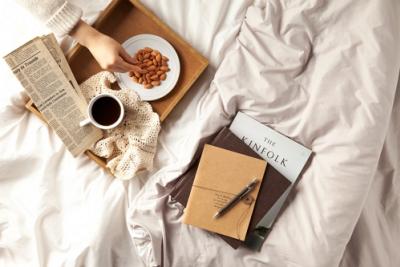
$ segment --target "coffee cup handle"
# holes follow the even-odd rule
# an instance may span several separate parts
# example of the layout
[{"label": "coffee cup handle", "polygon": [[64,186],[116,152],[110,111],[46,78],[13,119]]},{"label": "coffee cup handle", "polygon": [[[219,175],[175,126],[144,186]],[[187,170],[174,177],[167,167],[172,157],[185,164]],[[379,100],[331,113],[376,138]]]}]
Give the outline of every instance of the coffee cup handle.
[{"label": "coffee cup handle", "polygon": [[88,119],[83,120],[79,123],[80,127],[82,127],[88,125],[90,122],[91,124],[91,122],[90,118],[86,118]]}]

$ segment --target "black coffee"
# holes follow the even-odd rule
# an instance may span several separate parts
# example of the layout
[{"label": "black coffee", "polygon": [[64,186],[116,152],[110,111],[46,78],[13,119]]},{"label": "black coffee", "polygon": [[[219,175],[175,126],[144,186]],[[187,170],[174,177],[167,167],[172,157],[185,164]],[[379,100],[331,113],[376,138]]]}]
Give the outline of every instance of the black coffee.
[{"label": "black coffee", "polygon": [[95,101],[92,107],[92,115],[94,120],[98,123],[105,126],[111,125],[116,122],[119,118],[121,113],[121,109],[119,103],[113,98],[107,96],[99,98]]}]

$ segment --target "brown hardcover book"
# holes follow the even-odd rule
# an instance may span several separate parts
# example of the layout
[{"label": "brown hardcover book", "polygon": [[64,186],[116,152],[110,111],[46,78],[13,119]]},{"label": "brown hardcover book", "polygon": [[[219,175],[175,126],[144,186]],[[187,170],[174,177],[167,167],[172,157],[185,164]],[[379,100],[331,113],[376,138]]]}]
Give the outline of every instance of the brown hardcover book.
[{"label": "brown hardcover book", "polygon": [[[288,180],[271,166],[268,163],[256,202],[252,217],[248,229],[248,233],[255,230],[258,223],[277,200],[290,185],[290,181]],[[212,145],[239,153],[261,159],[253,150],[246,145],[227,128],[223,128],[214,139],[211,143]],[[187,203],[194,180],[199,162],[199,158],[196,158],[188,170],[178,178],[178,182],[174,187],[171,193],[172,198],[179,202],[186,207]],[[244,243],[243,241],[222,235],[220,235],[229,245],[236,249],[237,248]]]}]

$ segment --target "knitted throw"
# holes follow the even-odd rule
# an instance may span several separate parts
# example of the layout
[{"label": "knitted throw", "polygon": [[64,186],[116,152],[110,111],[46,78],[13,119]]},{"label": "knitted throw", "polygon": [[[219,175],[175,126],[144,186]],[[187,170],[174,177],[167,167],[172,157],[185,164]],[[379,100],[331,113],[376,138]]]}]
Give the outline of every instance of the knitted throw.
[{"label": "knitted throw", "polygon": [[133,178],[136,173],[143,170],[150,170],[153,164],[153,160],[156,149],[157,140],[160,129],[160,123],[158,115],[152,109],[150,104],[141,100],[134,90],[128,89],[114,90],[110,88],[111,84],[116,82],[116,78],[111,72],[103,71],[91,77],[80,85],[83,94],[87,101],[101,93],[107,93],[117,96],[122,102],[125,109],[125,116],[120,125],[112,129],[104,131],[104,138],[98,141],[91,150],[97,155],[107,159],[107,166],[116,177],[124,180]]}]

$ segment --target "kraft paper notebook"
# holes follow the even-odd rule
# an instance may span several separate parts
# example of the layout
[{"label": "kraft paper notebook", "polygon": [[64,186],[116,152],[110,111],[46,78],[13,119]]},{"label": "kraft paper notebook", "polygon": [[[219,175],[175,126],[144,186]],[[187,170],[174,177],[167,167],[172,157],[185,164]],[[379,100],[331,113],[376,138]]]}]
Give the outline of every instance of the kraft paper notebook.
[{"label": "kraft paper notebook", "polygon": [[[246,240],[252,237],[249,234],[257,231],[257,224],[271,208],[290,185],[290,181],[287,179],[274,168],[270,165],[267,165],[263,180],[254,209],[247,233]],[[199,155],[193,161],[188,170],[177,179],[177,182],[170,193],[173,199],[186,206],[198,166],[199,162]],[[261,158],[249,147],[237,137],[226,127],[224,127],[209,144],[257,158]],[[244,244],[242,241],[222,235],[219,235],[222,239],[235,249]]]},{"label": "kraft paper notebook", "polygon": [[[241,240],[245,240],[246,235],[261,183],[263,179],[266,166],[266,161],[210,145],[205,144],[188,201],[184,214],[183,223],[192,225],[213,232]],[[224,215],[216,219],[213,218],[216,212],[223,207],[226,203],[246,186],[254,178],[258,180],[256,187],[247,195],[248,197],[238,203]]]}]

